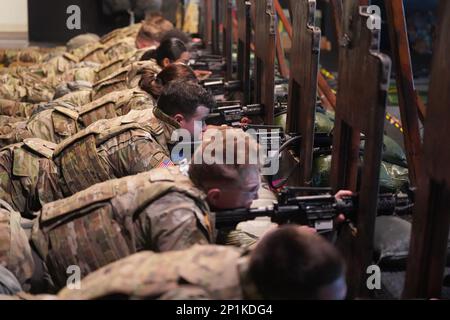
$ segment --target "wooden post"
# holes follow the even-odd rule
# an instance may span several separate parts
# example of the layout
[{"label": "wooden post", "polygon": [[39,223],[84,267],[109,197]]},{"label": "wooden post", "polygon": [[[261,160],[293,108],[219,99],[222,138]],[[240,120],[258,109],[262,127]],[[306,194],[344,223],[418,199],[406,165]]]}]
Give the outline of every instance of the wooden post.
[{"label": "wooden post", "polygon": [[412,186],[417,186],[417,175],[419,174],[422,163],[422,145],[419,126],[419,111],[418,96],[414,86],[414,82],[412,68],[404,9],[402,0],[387,0],[385,3],[387,13],[392,56],[394,64],[396,68],[396,77],[399,100],[399,104],[402,122],[405,147],[409,168],[409,175]]},{"label": "wooden post", "polygon": [[411,236],[410,250],[406,275],[404,294],[404,298],[440,298],[447,252],[450,217],[450,150],[444,140],[449,135],[450,111],[450,62],[448,53],[450,49],[450,2],[446,0],[441,0],[439,8],[440,20],[434,47],[429,93],[429,101],[425,125],[423,174],[419,175]]},{"label": "wooden post", "polygon": [[319,64],[321,30],[314,25],[315,20],[316,0],[295,0],[291,2],[291,9],[293,13],[293,29],[291,59],[291,64],[287,121],[287,132],[292,133],[298,133],[302,136],[302,140],[300,150],[300,172],[298,185],[303,186],[311,186],[312,171],[315,121],[315,116],[317,97],[317,79]]},{"label": "wooden post", "polygon": [[202,29],[203,37],[203,41],[204,47],[208,50],[210,50],[212,45],[212,0],[204,0],[203,15],[203,25]]},{"label": "wooden post", "polygon": [[251,103],[251,91],[250,68],[250,58],[251,50],[250,46],[251,42],[251,28],[250,13],[251,5],[250,1],[242,0],[237,0],[238,31],[238,80],[240,80],[242,84],[243,98],[242,105],[246,105]]},{"label": "wooden post", "polygon": [[342,0],[330,0],[335,24],[335,29],[337,40],[338,43],[342,37],[342,17],[343,11]]},{"label": "wooden post", "polygon": [[213,54],[218,55],[220,55],[220,12],[219,1],[221,0],[213,0],[213,7],[212,28],[212,50]]},{"label": "wooden post", "polygon": [[[390,75],[391,62],[389,57],[379,52],[380,31],[375,29],[371,30],[366,23],[371,16],[365,11],[366,7],[360,7],[358,0],[344,0],[344,6],[343,31],[346,42],[341,43],[339,59],[339,89],[337,99],[335,127],[334,128],[331,176],[331,183],[333,190],[348,189],[359,193],[359,205],[356,214],[356,224],[357,232],[356,236],[352,237],[345,253],[347,260],[348,267],[349,297],[368,296],[366,284],[367,279],[366,268],[372,264],[373,240],[379,188],[379,176],[382,157],[383,132]],[[358,176],[360,133],[365,134],[365,148],[359,181]]]},{"label": "wooden post", "polygon": [[228,81],[232,80],[233,66],[232,52],[233,44],[232,36],[233,28],[232,12],[233,8],[233,0],[219,0],[223,2],[224,24],[223,35],[223,55],[226,63],[225,80]]},{"label": "wooden post", "polygon": [[255,28],[255,102],[260,103],[264,106],[265,112],[264,123],[271,126],[274,122],[274,80],[275,72],[274,68],[275,58],[275,37],[276,19],[273,0],[259,0],[255,2],[256,15]]}]

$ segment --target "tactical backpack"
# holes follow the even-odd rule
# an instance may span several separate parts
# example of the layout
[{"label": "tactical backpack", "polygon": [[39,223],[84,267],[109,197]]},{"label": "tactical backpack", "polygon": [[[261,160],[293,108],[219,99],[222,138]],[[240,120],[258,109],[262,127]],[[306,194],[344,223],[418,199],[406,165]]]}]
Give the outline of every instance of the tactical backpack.
[{"label": "tactical backpack", "polygon": [[154,201],[171,192],[179,192],[193,199],[202,213],[198,218],[199,222],[207,231],[211,229],[205,216],[209,211],[204,194],[193,186],[189,178],[181,174],[177,166],[171,168],[157,169],[137,175],[104,182],[78,193],[71,197],[45,205],[34,227],[32,239],[37,248],[39,253],[46,263],[54,282],[61,287],[65,286],[67,277],[66,268],[72,265],[80,266],[82,277],[103,266],[137,252],[138,248],[136,244],[136,227],[134,223],[142,211]]}]

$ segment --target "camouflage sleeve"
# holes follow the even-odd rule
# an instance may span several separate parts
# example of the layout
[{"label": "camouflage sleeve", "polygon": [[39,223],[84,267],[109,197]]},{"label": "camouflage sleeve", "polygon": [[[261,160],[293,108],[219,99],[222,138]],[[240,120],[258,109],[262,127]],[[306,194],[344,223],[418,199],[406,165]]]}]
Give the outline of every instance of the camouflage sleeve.
[{"label": "camouflage sleeve", "polygon": [[115,177],[122,177],[136,174],[148,171],[154,168],[163,166],[171,162],[165,151],[152,138],[148,138],[149,133],[145,132],[142,130],[134,130],[134,132],[126,132],[116,137],[103,146],[101,151],[99,152],[99,156],[103,159],[112,170]]},{"label": "camouflage sleeve", "polygon": [[152,109],[154,108],[156,104],[154,100],[150,95],[146,94],[141,94],[143,95],[137,95],[130,99],[130,100],[127,104],[122,113],[125,114],[129,113],[132,110],[137,110]]},{"label": "camouflage sleeve", "polygon": [[211,298],[210,294],[204,289],[196,286],[186,285],[181,285],[165,293],[157,299],[159,300],[210,300]]},{"label": "camouflage sleeve", "polygon": [[198,219],[200,210],[196,205],[193,200],[179,193],[172,193],[161,198],[154,202],[146,208],[141,216],[141,241],[145,247],[144,249],[149,249],[158,252],[186,249],[196,244],[206,244],[210,243],[210,236],[207,231],[203,227],[203,223]]}]

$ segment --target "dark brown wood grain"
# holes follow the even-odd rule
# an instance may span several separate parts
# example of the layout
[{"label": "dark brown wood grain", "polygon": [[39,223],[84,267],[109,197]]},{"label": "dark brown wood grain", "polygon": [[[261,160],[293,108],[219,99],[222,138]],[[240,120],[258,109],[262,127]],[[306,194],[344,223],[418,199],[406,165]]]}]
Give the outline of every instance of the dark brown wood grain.
[{"label": "dark brown wood grain", "polygon": [[225,80],[228,81],[232,80],[233,74],[233,63],[232,59],[233,47],[233,23],[232,18],[233,4],[233,0],[219,0],[223,2],[224,27],[223,32],[223,54],[226,65],[225,76]]},{"label": "dark brown wood grain", "polygon": [[255,102],[263,105],[265,110],[264,123],[270,125],[274,123],[274,81],[275,71],[274,67],[275,61],[275,47],[276,27],[275,10],[273,0],[259,0],[254,2],[255,10],[255,98]]},{"label": "dark brown wood grain", "polygon": [[450,133],[449,125],[450,121],[450,32],[450,2],[446,0],[441,0],[439,8],[439,25],[434,47],[429,93],[429,100],[425,124],[424,141],[424,155],[423,170],[417,188],[409,256],[406,276],[404,298],[439,298],[441,294],[448,242],[450,218],[450,149],[444,140]]},{"label": "dark brown wood grain", "polygon": [[[344,0],[343,35],[348,41],[341,44],[339,56],[339,77],[333,147],[331,175],[331,185],[334,190],[348,189],[359,193],[359,203],[356,215],[356,224],[357,232],[348,245],[346,253],[348,268],[349,297],[364,297],[369,295],[366,285],[367,277],[366,271],[368,266],[372,264],[373,240],[379,188],[379,176],[382,156],[383,134],[391,62],[389,57],[379,52],[380,31],[367,28],[367,20],[370,15],[360,12],[359,0]],[[365,135],[365,149],[362,162],[358,173],[360,133]]]},{"label": "dark brown wood grain", "polygon": [[396,70],[396,78],[400,111],[402,122],[404,140],[409,169],[409,175],[412,186],[416,186],[420,169],[422,165],[422,144],[419,126],[419,98],[415,89],[413,76],[412,67],[404,8],[402,0],[387,0],[385,3],[387,14],[387,22],[391,45],[391,54]]},{"label": "dark brown wood grain", "polygon": [[238,40],[238,80],[240,80],[242,84],[242,89],[243,93],[242,98],[243,99],[242,103],[245,105],[251,103],[251,91],[250,68],[250,55],[251,51],[250,47],[251,41],[251,34],[250,9],[251,5],[249,1],[243,0],[237,0]]},{"label": "dark brown wood grain", "polygon": [[317,96],[317,78],[319,65],[320,45],[320,41],[321,33],[320,29],[314,26],[316,4],[316,0],[293,0],[291,4],[293,27],[291,57],[291,63],[288,107],[287,124],[287,131],[290,133],[299,133],[302,137],[302,141],[300,149],[300,172],[298,185],[303,186],[311,186],[314,138],[315,119],[315,115]]}]

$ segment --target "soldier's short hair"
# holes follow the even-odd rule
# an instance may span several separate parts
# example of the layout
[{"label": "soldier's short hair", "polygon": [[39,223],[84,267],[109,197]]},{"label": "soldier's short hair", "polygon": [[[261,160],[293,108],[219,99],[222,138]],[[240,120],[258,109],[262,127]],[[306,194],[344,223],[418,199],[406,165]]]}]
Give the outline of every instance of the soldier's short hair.
[{"label": "soldier's short hair", "polygon": [[[224,126],[210,128],[205,133],[201,145],[196,150],[189,166],[189,176],[194,184],[204,190],[212,186],[219,186],[225,184],[236,186],[240,186],[250,170],[259,170],[262,164],[261,157],[261,151],[258,144],[254,138],[240,129],[236,129]],[[206,157],[213,157],[213,161]],[[219,150],[219,154],[215,153]]]},{"label": "soldier's short hair", "polygon": [[172,81],[165,87],[160,96],[157,103],[157,107],[163,112],[169,116],[173,116],[177,114],[181,114],[189,119],[194,115],[199,106],[203,106],[212,109],[215,105],[215,101],[212,95],[201,86],[191,81]]},{"label": "soldier's short hair", "polygon": [[321,287],[331,284],[342,276],[345,271],[345,266],[341,256],[335,247],[317,234],[301,231],[295,226],[283,226],[262,238],[252,253],[250,261],[249,272],[260,293],[266,299],[310,300],[318,298],[318,292]]}]

